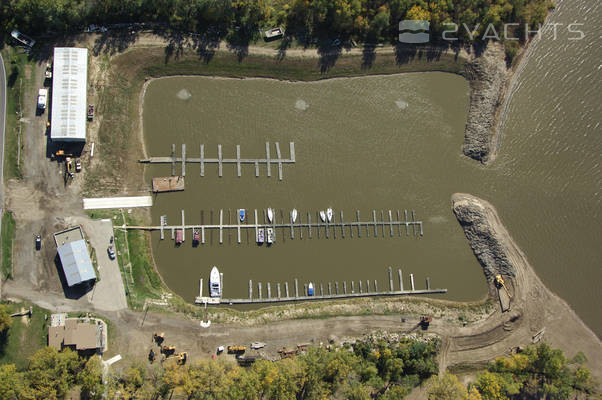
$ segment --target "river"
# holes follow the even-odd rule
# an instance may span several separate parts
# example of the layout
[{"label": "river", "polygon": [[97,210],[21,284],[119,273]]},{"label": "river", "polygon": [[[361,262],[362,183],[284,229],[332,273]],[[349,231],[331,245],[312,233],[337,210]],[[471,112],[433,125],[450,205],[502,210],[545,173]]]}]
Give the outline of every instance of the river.
[{"label": "river", "polygon": [[[295,83],[261,79],[236,80],[199,77],[160,78],[149,85],[145,99],[144,122],[147,151],[152,156],[169,155],[171,143],[186,143],[189,157],[198,157],[199,144],[204,143],[206,157],[217,157],[217,144],[223,144],[224,157],[235,157],[235,144],[240,144],[243,158],[264,157],[266,141],[280,143],[284,156],[288,156],[288,141],[295,141],[297,163],[284,166],[284,181],[278,181],[275,167],[269,179],[263,166],[257,179],[253,167],[247,165],[238,179],[235,166],[224,166],[224,176],[219,179],[216,166],[206,166],[205,177],[200,177],[198,164],[188,164],[185,192],[156,195],[152,213],[153,223],[158,224],[160,215],[166,215],[170,224],[180,223],[180,210],[185,209],[187,224],[200,223],[203,209],[206,222],[217,222],[219,208],[235,222],[236,209],[277,209],[277,217],[295,207],[304,216],[330,206],[350,217],[359,209],[364,220],[371,216],[371,210],[415,210],[417,218],[424,221],[424,237],[382,235],[358,238],[319,238],[291,238],[288,231],[278,234],[277,243],[269,248],[255,246],[253,234],[243,234],[243,244],[236,244],[236,232],[226,233],[220,246],[217,231],[207,238],[208,243],[193,249],[190,238],[178,249],[170,239],[160,241],[158,232],[152,235],[153,253],[161,273],[170,288],[191,302],[198,293],[198,278],[207,278],[211,265],[217,265],[224,274],[225,297],[247,297],[248,279],[274,285],[297,278],[302,282],[322,283],[378,279],[379,288],[385,288],[387,266],[404,269],[405,287],[409,287],[408,273],[414,273],[417,288],[424,288],[424,278],[431,277],[431,286],[448,288],[446,299],[473,300],[484,297],[486,288],[481,271],[450,208],[451,193],[466,192],[482,197],[497,206],[500,216],[545,283],[568,302],[600,337],[602,325],[598,310],[602,272],[600,261],[600,190],[602,186],[600,123],[600,49],[587,29],[584,41],[568,41],[559,29],[557,41],[545,35],[531,48],[531,55],[520,72],[504,119],[500,152],[496,161],[486,168],[460,155],[468,101],[468,85],[462,77],[443,73],[422,73]],[[560,3],[550,21],[573,21],[588,5],[599,11],[594,2],[583,0],[577,6]],[[169,165],[148,167],[146,178],[170,175]]]}]

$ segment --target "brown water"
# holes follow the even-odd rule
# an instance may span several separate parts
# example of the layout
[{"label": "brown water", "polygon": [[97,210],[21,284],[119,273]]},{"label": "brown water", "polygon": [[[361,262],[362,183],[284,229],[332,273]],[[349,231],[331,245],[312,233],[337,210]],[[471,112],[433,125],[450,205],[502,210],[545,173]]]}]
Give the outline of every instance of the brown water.
[{"label": "brown water", "polygon": [[[205,209],[205,222],[209,221],[209,210],[231,209],[234,222],[236,208],[289,210],[295,206],[302,214],[331,206],[351,217],[358,208],[366,220],[373,209],[413,209],[424,222],[424,237],[332,239],[292,240],[280,234],[275,246],[258,248],[251,236],[238,246],[235,232],[225,235],[225,243],[219,246],[217,232],[213,233],[213,242],[193,250],[189,235],[183,247],[175,249],[172,240],[160,241],[158,233],[153,236],[154,256],[169,287],[191,301],[198,293],[198,278],[207,276],[214,263],[224,272],[226,297],[247,297],[248,279],[271,283],[298,280],[319,282],[379,279],[379,288],[385,288],[387,266],[403,267],[408,287],[407,273],[415,273],[417,287],[424,287],[424,277],[431,277],[431,286],[449,288],[448,299],[469,300],[484,296],[486,288],[480,269],[450,208],[450,194],[464,191],[485,198],[496,206],[502,219],[547,286],[564,298],[600,337],[602,322],[599,312],[602,265],[600,261],[602,168],[599,160],[602,153],[600,59],[599,38],[590,29],[592,22],[601,22],[598,2],[590,0],[577,0],[577,4],[560,2],[550,22],[572,22],[581,15],[588,15],[585,41],[552,40],[544,35],[531,49],[532,54],[520,73],[505,117],[499,159],[487,168],[460,156],[468,99],[468,86],[462,77],[440,73],[413,74],[333,80],[311,83],[290,83],[267,80],[234,80],[203,78],[167,78],[151,83],[145,101],[144,125],[149,155],[168,155],[171,143],[187,143],[189,155],[197,157],[198,144],[205,143],[206,156],[215,157],[218,143],[224,144],[224,157],[235,155],[235,144],[241,144],[243,157],[260,157],[265,151],[265,141],[279,141],[286,156],[290,140],[296,143],[297,164],[284,167],[284,181],[265,177],[265,166],[257,179],[252,167],[243,168],[243,178],[237,178],[235,166],[224,167],[224,178],[217,178],[217,167],[206,167],[205,178],[199,178],[198,165],[187,167],[186,192],[158,195],[152,212],[155,224],[164,213],[170,223],[180,222],[180,210],[185,208],[187,224],[200,220],[200,210]],[[170,166],[150,167],[148,177],[170,175]]]},{"label": "brown water", "polygon": [[[278,181],[275,167],[269,179],[263,166],[257,179],[252,166],[243,167],[242,178],[237,178],[235,166],[224,166],[224,176],[219,179],[216,166],[206,166],[205,177],[201,179],[199,165],[188,164],[185,192],[162,194],[156,197],[152,220],[158,224],[160,215],[167,215],[169,223],[180,223],[180,209],[185,209],[187,223],[201,223],[200,211],[205,209],[205,223],[210,222],[210,210],[215,210],[213,222],[218,223],[218,209],[232,210],[232,223],[238,208],[262,210],[271,207],[286,214],[295,206],[306,221],[306,211],[315,212],[330,206],[351,218],[359,209],[364,220],[370,218],[372,210],[415,209],[417,218],[424,220],[424,237],[390,235],[375,237],[333,238],[315,237],[291,240],[289,231],[281,231],[271,248],[256,246],[252,231],[243,235],[243,243],[238,246],[235,231],[226,234],[222,246],[215,231],[211,243],[192,248],[190,233],[184,245],[176,249],[172,240],[161,241],[158,233],[153,235],[154,256],[169,287],[191,301],[198,293],[198,278],[208,276],[211,265],[217,265],[224,274],[224,295],[228,297],[248,297],[248,280],[277,283],[295,279],[322,283],[379,279],[379,288],[385,288],[387,266],[402,267],[408,288],[409,273],[414,273],[417,287],[424,288],[426,276],[431,277],[431,286],[449,288],[447,298],[462,300],[481,298],[487,290],[480,269],[450,209],[450,195],[456,191],[469,190],[488,177],[486,171],[459,155],[468,99],[468,85],[462,77],[440,73],[332,80],[312,83],[291,83],[272,80],[245,80],[198,78],[165,78],[150,84],[146,95],[144,121],[149,155],[169,155],[171,143],[186,143],[188,155],[198,157],[199,143],[205,143],[205,156],[216,157],[218,143],[223,145],[224,157],[235,155],[235,144],[241,144],[242,157],[259,157],[265,154],[265,141],[280,142],[284,157],[288,155],[288,141],[295,141],[297,163],[284,167],[284,181]],[[170,174],[170,165],[152,167],[147,178]]]}]

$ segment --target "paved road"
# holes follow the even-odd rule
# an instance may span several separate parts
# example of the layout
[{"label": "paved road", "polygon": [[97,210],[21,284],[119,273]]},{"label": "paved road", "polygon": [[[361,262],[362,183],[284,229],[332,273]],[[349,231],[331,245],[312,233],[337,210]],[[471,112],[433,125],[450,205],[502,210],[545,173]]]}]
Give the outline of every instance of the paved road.
[{"label": "paved road", "polygon": [[[2,223],[3,206],[4,202],[3,193],[3,166],[4,146],[4,142],[6,119],[6,74],[4,65],[4,61],[0,53],[0,125],[0,227]],[[2,285],[0,279],[0,300],[2,297],[2,290],[1,292]]]}]

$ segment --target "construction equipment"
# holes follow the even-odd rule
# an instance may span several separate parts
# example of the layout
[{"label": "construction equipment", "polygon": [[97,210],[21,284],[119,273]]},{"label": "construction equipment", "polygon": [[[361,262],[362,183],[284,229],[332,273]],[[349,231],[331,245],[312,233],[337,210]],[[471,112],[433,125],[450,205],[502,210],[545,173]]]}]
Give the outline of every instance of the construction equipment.
[{"label": "construction equipment", "polygon": [[62,150],[58,150],[55,154],[56,157],[70,157],[73,155],[70,153],[65,153],[65,151],[61,149]]},{"label": "construction equipment", "polygon": [[228,346],[227,351],[228,349],[228,353],[233,354],[240,354],[245,352],[246,350],[246,346]]},{"label": "construction equipment", "polygon": [[159,345],[161,345],[165,338],[165,333],[163,332],[159,333],[154,333],[153,336],[153,340]]},{"label": "construction equipment", "polygon": [[163,345],[161,347],[161,353],[165,355],[167,357],[174,354],[175,352],[175,346],[169,345],[171,346]]},{"label": "construction equipment", "polygon": [[262,342],[254,342],[252,343],[251,344],[251,348],[255,350],[261,349],[261,348],[265,347],[266,344]]},{"label": "construction equipment", "polygon": [[432,321],[432,316],[421,316],[419,324],[422,328],[424,330],[428,329],[429,326]]},{"label": "construction equipment", "polygon": [[497,288],[503,288],[510,299],[512,299],[512,297],[509,292],[501,275],[500,274],[496,274],[494,282]]},{"label": "construction equipment", "polygon": [[177,355],[177,363],[180,365],[184,365],[186,362],[188,357],[188,353],[186,352],[182,352]]},{"label": "construction equipment", "polygon": [[281,359],[290,358],[295,358],[299,351],[297,348],[293,349],[288,349],[284,347],[282,349],[278,350],[279,356],[280,354]]}]

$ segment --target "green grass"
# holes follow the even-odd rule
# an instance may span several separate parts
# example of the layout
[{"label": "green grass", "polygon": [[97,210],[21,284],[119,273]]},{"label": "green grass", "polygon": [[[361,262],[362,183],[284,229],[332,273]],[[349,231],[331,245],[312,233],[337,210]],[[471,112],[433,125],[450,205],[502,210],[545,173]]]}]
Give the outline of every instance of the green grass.
[{"label": "green grass", "polygon": [[12,279],[12,247],[15,236],[16,224],[12,212],[7,211],[3,214],[1,230],[2,252],[2,263],[1,267],[2,277]]},{"label": "green grass", "polygon": [[[33,305],[33,313],[28,324],[22,323],[22,317],[13,317],[11,326],[5,336],[0,338],[0,364],[7,364],[12,363],[19,369],[27,368],[28,358],[41,348],[47,346],[47,338],[49,321],[45,320],[45,314],[49,318],[51,313],[47,310]],[[23,308],[27,309],[33,304],[27,303],[7,303],[10,314],[18,312]]]},{"label": "green grass", "polygon": [[[140,231],[130,231],[126,233],[120,229],[114,229],[114,244],[117,255],[117,259],[126,291],[129,306],[133,309],[142,309],[144,303],[147,298],[157,299],[163,291],[167,291],[162,282],[151,261],[150,246],[147,233]],[[121,226],[125,219],[126,225],[139,225],[138,217],[126,213],[122,214],[115,210],[96,210],[87,212],[92,219],[107,218],[112,220],[114,226]],[[129,264],[131,264],[131,279],[130,275]]]},{"label": "green grass", "polygon": [[[29,61],[28,56],[19,49],[11,47],[6,47],[2,54],[5,64],[7,83],[6,125],[5,140],[4,165],[4,178],[8,179],[22,177],[21,166],[17,158],[19,143],[19,131],[20,123],[19,121],[22,110],[24,93],[31,84],[31,78],[28,79],[25,75],[25,66],[29,65],[33,68],[33,62]],[[20,141],[21,150],[23,150],[22,140]]]}]

